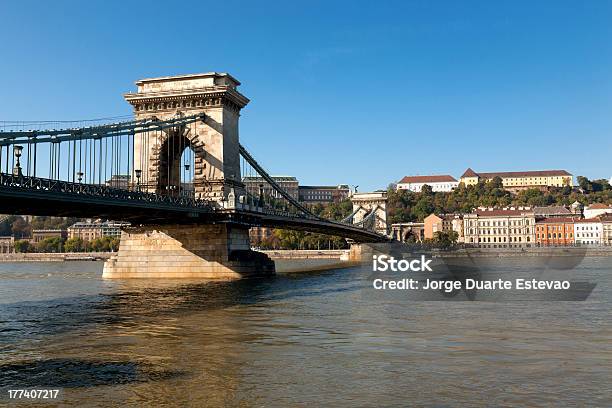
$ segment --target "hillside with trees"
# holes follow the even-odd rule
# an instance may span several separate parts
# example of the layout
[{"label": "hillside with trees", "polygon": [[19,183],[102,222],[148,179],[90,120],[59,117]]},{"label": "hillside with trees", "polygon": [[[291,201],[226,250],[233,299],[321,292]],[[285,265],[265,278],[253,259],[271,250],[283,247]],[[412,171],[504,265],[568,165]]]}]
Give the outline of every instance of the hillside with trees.
[{"label": "hillside with trees", "polygon": [[585,205],[596,203],[612,204],[612,188],[607,180],[595,180],[591,181],[584,177],[577,177],[579,186],[574,188],[569,187],[551,188],[547,191],[542,191],[538,189],[529,189],[513,194],[503,188],[502,180],[498,177],[488,182],[482,182],[468,187],[463,184],[451,192],[433,192],[429,186],[425,185],[421,192],[417,193],[405,190],[396,191],[393,185],[388,188],[388,223],[411,222],[422,222],[425,217],[432,213],[467,213],[478,207],[532,206],[542,206],[561,205],[568,206],[577,201]]}]

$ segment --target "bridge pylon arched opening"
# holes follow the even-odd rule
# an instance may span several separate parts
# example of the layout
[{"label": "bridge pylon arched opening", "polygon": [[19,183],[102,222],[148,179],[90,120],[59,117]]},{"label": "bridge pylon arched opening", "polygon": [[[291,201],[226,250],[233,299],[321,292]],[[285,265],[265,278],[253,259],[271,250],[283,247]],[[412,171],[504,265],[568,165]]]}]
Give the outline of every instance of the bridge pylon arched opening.
[{"label": "bridge pylon arched opening", "polygon": [[[152,152],[153,156],[153,161],[157,166],[157,171],[156,183],[151,190],[159,194],[165,194],[173,196],[193,196],[195,192],[195,186],[198,185],[200,191],[205,190],[206,183],[202,175],[205,171],[206,163],[204,159],[206,153],[203,145],[198,139],[197,134],[193,134],[191,129],[187,128],[172,129],[167,132],[156,150]],[[195,177],[196,172],[200,177]]]}]

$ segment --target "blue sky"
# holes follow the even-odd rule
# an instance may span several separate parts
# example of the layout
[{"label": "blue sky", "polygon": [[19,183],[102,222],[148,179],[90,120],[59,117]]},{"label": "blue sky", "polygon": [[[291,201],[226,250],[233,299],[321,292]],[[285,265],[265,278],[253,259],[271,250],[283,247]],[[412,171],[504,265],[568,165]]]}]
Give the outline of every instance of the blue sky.
[{"label": "blue sky", "polygon": [[405,175],[447,173],[458,177],[468,166],[478,171],[508,171],[564,168],[577,175],[599,178],[612,176],[612,1],[545,1],[287,2],[184,2],[176,3],[147,1],[55,2],[0,1],[0,120],[71,120],[130,114],[121,94],[134,89],[133,81],[140,78],[212,71],[229,72],[242,82],[241,91],[252,100],[241,116],[241,141],[271,173],[296,175],[302,184],[359,184],[361,191],[383,187]]}]

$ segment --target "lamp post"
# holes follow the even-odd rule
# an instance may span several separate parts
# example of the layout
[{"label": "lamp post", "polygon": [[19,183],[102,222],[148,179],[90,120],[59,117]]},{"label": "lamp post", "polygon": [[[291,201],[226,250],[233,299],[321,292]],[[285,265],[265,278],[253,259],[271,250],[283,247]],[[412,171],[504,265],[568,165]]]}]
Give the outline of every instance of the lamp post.
[{"label": "lamp post", "polygon": [[137,191],[140,192],[141,190],[141,186],[140,181],[142,173],[142,170],[138,169],[136,170],[135,171],[135,175],[137,179]]},{"label": "lamp post", "polygon": [[16,160],[15,166],[13,170],[13,175],[18,176],[23,176],[20,162],[20,158],[22,154],[23,146],[19,145],[15,145],[13,149]]},{"label": "lamp post", "polygon": [[259,206],[263,207],[264,205],[264,184],[259,184]]}]

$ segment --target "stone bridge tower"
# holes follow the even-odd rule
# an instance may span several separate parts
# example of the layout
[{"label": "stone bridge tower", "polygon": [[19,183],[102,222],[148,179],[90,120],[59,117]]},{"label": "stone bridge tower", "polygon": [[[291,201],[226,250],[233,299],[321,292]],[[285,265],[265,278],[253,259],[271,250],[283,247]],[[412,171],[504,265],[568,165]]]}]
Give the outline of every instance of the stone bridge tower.
[{"label": "stone bridge tower", "polygon": [[[161,194],[180,194],[181,157],[184,150],[191,147],[195,154],[193,183],[196,198],[224,201],[233,189],[236,196],[244,195],[244,186],[241,180],[238,123],[240,111],[250,101],[236,90],[240,83],[228,73],[210,73],[137,80],[137,92],[124,95],[126,100],[133,106],[136,119],[167,119],[204,113],[206,119],[180,127],[141,133],[134,137],[134,173],[139,170],[140,188]],[[248,226],[231,223],[195,224],[133,226],[123,229],[119,251],[104,264],[103,278],[182,278],[227,279],[274,273],[274,263],[264,254],[251,251]],[[133,184],[136,174],[131,174]]]},{"label": "stone bridge tower", "polygon": [[[137,92],[124,94],[125,99],[133,106],[136,119],[156,119],[164,120],[179,116],[189,116],[199,113],[205,113],[205,122],[198,121],[177,130],[170,129],[145,133],[143,137],[134,137],[134,171],[141,170],[141,184],[146,190],[163,194],[172,194],[177,191],[180,184],[181,165],[180,158],[185,148],[191,148],[195,155],[193,184],[196,197],[219,201],[225,199],[233,186],[236,196],[244,194],[244,187],[241,181],[238,126],[240,111],[250,101],[236,89],[241,83],[227,73],[210,73],[143,79],[136,82]],[[133,173],[131,181],[136,181]]]},{"label": "stone bridge tower", "polygon": [[374,231],[384,235],[388,235],[387,216],[387,210],[386,206],[387,200],[387,191],[375,191],[377,192],[363,193],[355,193],[351,198],[353,205],[353,212],[356,212],[353,218],[353,223],[359,223],[373,211],[375,211],[372,222]]}]

